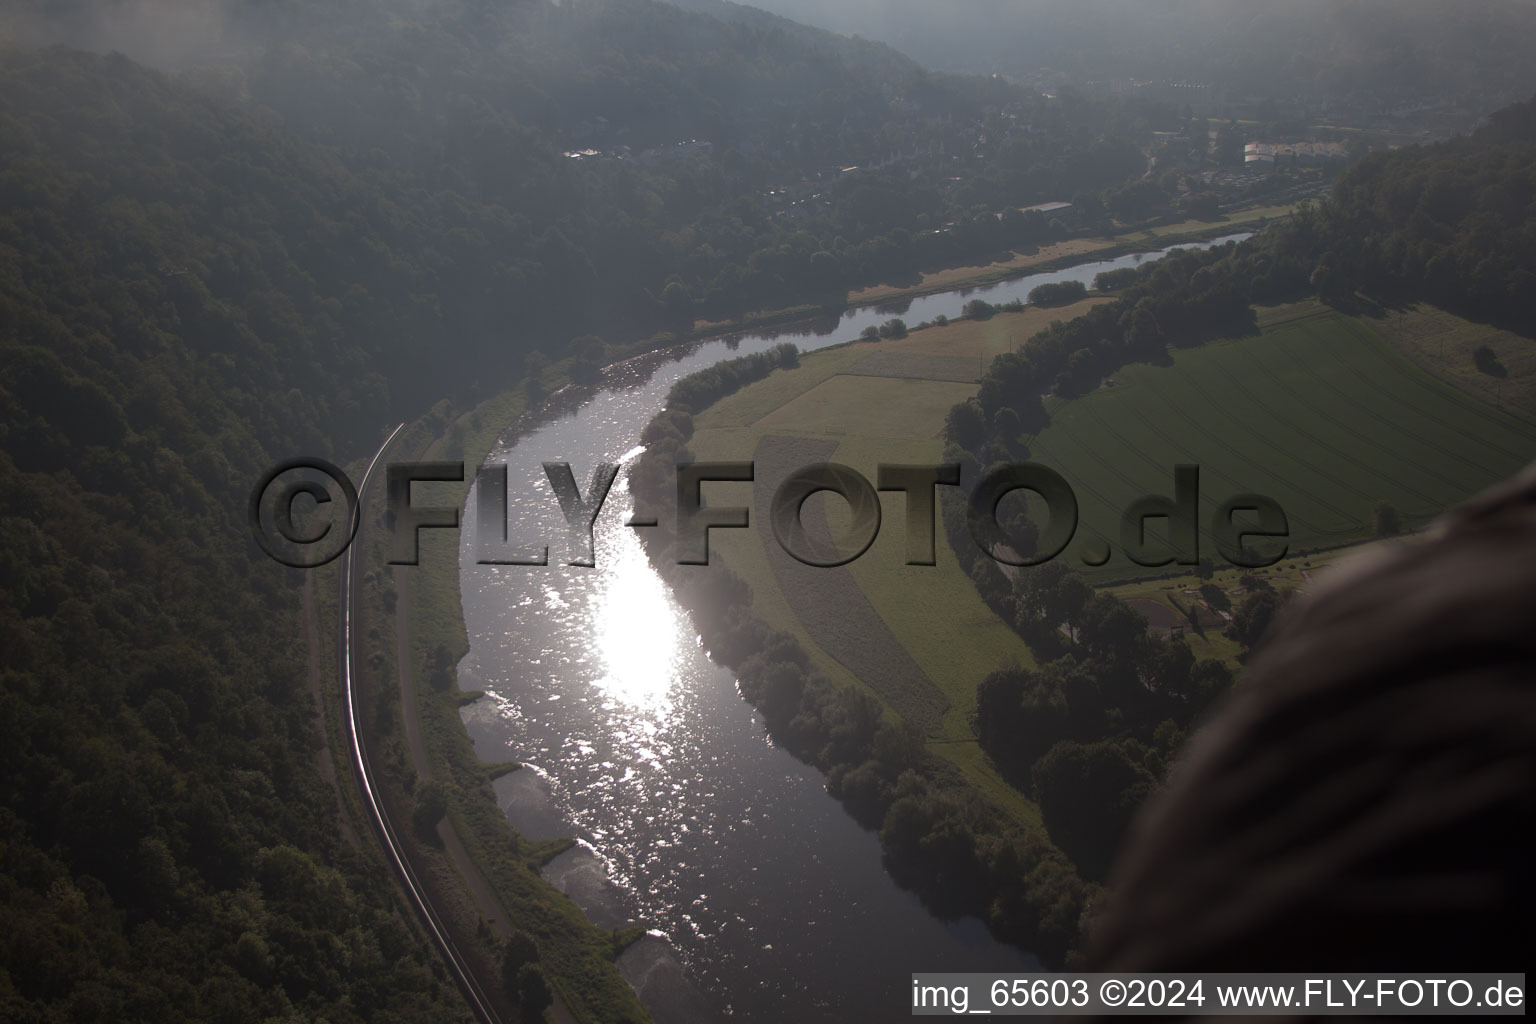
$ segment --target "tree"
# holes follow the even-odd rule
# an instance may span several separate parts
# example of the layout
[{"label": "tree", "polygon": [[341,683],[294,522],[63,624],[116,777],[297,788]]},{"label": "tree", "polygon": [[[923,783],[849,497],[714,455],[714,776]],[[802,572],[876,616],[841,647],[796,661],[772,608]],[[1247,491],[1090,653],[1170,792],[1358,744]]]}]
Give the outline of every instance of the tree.
[{"label": "tree", "polygon": [[1081,623],[1083,610],[1094,595],[1093,589],[1080,574],[1057,559],[1042,565],[1024,568],[1015,577],[1013,596],[1015,614],[1040,620],[1053,629],[1063,624],[1074,627]]},{"label": "tree", "polygon": [[682,327],[691,332],[693,321],[693,299],[688,286],[679,280],[671,280],[663,290],[660,301],[663,314],[669,323],[675,328]]},{"label": "tree", "polygon": [[1209,607],[1217,612],[1231,610],[1231,601],[1225,590],[1215,583],[1208,582],[1201,584],[1199,589],[1201,596]]},{"label": "tree", "polygon": [[1499,378],[1508,377],[1508,370],[1499,360],[1494,350],[1489,345],[1481,345],[1474,351],[1474,364],[1479,371],[1485,374]]},{"label": "tree", "polygon": [[946,416],[944,435],[947,441],[969,451],[974,451],[980,448],[984,442],[988,432],[986,416],[981,407],[975,400],[971,399],[953,406]]},{"label": "tree", "polygon": [[1027,297],[1030,304],[1041,307],[1047,307],[1067,305],[1087,297],[1087,287],[1080,281],[1067,281],[1043,284],[1031,289]]},{"label": "tree", "polygon": [[1374,534],[1378,537],[1388,537],[1397,536],[1401,531],[1400,516],[1395,506],[1383,500],[1374,506],[1373,513]]},{"label": "tree", "polygon": [[1230,687],[1232,679],[1231,669],[1223,662],[1215,659],[1204,659],[1196,662],[1190,671],[1191,700],[1202,708],[1223,693]]},{"label": "tree", "polygon": [[1012,445],[1022,433],[1022,426],[1020,418],[1015,410],[1009,407],[1004,407],[997,410],[993,417],[993,425],[995,434],[1007,444]]},{"label": "tree", "polygon": [[1100,291],[1107,292],[1129,287],[1137,283],[1139,274],[1136,267],[1126,267],[1114,270],[1097,273],[1093,280],[1093,289]]},{"label": "tree", "polygon": [[1214,194],[1207,193],[1189,195],[1182,203],[1182,212],[1189,218],[1207,221],[1213,221],[1220,218],[1220,208],[1218,199]]},{"label": "tree", "polygon": [[1068,396],[1076,396],[1092,391],[1099,381],[1099,361],[1092,350],[1088,348],[1080,348],[1072,353],[1055,382],[1055,390],[1060,394]]},{"label": "tree", "polygon": [[1086,877],[1101,878],[1106,873],[1120,840],[1135,811],[1156,783],[1144,765],[1146,750],[1133,741],[1101,741],[1085,745],[1071,740],[1057,743],[1034,765],[1031,776],[1042,816],[1053,841],[1075,859]]},{"label": "tree", "polygon": [[436,846],[439,841],[436,831],[437,824],[445,816],[447,808],[446,794],[442,786],[434,780],[426,780],[418,785],[416,793],[416,806],[412,813],[412,825],[416,835],[423,841]]},{"label": "tree", "polygon": [[1242,166],[1245,160],[1245,144],[1239,129],[1232,127],[1218,130],[1216,142],[1216,159],[1218,164],[1229,167]]},{"label": "tree", "polygon": [[542,1020],[545,1012],[553,1003],[553,995],[543,971],[538,964],[526,963],[518,970],[516,980],[516,991],[520,1016],[525,1020],[535,1021]]},{"label": "tree", "polygon": [[432,688],[439,692],[443,692],[451,688],[454,681],[452,655],[445,645],[437,644],[433,651],[429,668],[429,682]]},{"label": "tree", "polygon": [[569,345],[573,358],[570,373],[572,379],[577,382],[587,384],[595,383],[600,377],[602,364],[607,347],[601,338],[595,335],[587,334],[573,339]]},{"label": "tree", "polygon": [[520,972],[525,966],[536,964],[540,958],[540,949],[531,935],[519,929],[514,931],[508,938],[504,946],[501,967],[502,984],[508,993],[516,998],[520,990]]},{"label": "tree", "polygon": [[1283,602],[1282,597],[1270,588],[1251,593],[1242,603],[1233,615],[1232,623],[1227,632],[1230,637],[1242,644],[1251,651],[1258,647]]},{"label": "tree", "polygon": [[1334,253],[1330,251],[1323,253],[1309,278],[1309,283],[1325,301],[1333,301],[1343,296],[1347,290],[1344,274],[1338,264],[1338,260]]},{"label": "tree", "polygon": [[524,390],[529,403],[533,404],[542,399],[547,392],[544,382],[544,375],[548,366],[548,359],[542,352],[535,351],[528,353],[524,361]]},{"label": "tree", "polygon": [[1142,299],[1132,310],[1126,323],[1125,346],[1127,354],[1133,358],[1153,362],[1163,359],[1166,355],[1166,341],[1161,327],[1152,308],[1151,299]]},{"label": "tree", "polygon": [[1187,642],[1176,639],[1150,641],[1151,653],[1147,660],[1151,686],[1160,693],[1182,699],[1188,696],[1191,672],[1196,660]]},{"label": "tree", "polygon": [[1118,664],[1123,667],[1135,664],[1147,646],[1147,619],[1124,602],[1107,593],[1098,593],[1087,601],[1082,612],[1081,642],[1091,654]]}]

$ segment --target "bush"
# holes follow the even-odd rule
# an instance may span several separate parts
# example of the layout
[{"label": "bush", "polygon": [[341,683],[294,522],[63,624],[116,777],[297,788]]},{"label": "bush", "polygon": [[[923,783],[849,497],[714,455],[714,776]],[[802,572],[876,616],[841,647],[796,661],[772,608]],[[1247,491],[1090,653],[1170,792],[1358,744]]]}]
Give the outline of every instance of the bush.
[{"label": "bush", "polygon": [[1373,511],[1373,524],[1376,537],[1388,537],[1397,536],[1401,531],[1401,525],[1399,513],[1391,503],[1383,501],[1377,504]]},{"label": "bush", "polygon": [[1100,273],[1094,276],[1093,285],[1094,290],[1106,292],[1130,287],[1136,283],[1138,276],[1137,268],[1129,267]]},{"label": "bush", "polygon": [[416,806],[412,813],[412,827],[418,838],[424,842],[434,846],[439,845],[436,827],[445,815],[447,810],[447,801],[445,792],[440,784],[431,779],[420,784],[416,792]]},{"label": "bush", "polygon": [[755,381],[765,378],[775,369],[789,369],[798,365],[798,349],[792,343],[782,343],[762,352],[718,363],[675,383],[667,396],[668,411],[696,414],[720,399]]},{"label": "bush", "polygon": [[1087,287],[1080,281],[1065,282],[1042,284],[1031,290],[1028,295],[1029,302],[1037,306],[1047,307],[1067,305],[1087,297]]},{"label": "bush", "polygon": [[1498,359],[1496,354],[1490,346],[1482,345],[1474,353],[1474,363],[1479,371],[1494,377],[1503,378],[1508,376],[1508,371]]},{"label": "bush", "polygon": [[526,1021],[542,1020],[544,1012],[553,1004],[553,996],[542,969],[536,964],[529,963],[520,968],[517,974],[517,999],[520,1018]]}]

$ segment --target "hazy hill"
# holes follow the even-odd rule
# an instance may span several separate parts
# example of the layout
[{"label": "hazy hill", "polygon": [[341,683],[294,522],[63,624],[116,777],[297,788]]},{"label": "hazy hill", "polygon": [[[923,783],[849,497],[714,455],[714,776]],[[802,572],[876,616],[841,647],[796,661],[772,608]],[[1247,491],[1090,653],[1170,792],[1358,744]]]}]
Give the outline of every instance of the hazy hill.
[{"label": "hazy hill", "polygon": [[1536,45],[1536,8],[1519,0],[1475,0],[1463,4],[1433,0],[1089,0],[1068,4],[1047,0],[956,0],[937,5],[918,0],[762,0],[756,6],[815,25],[888,43],[930,66],[955,71],[1025,75],[1045,68],[1090,77],[1128,77],[1208,81],[1269,96],[1330,95],[1352,92],[1428,97],[1475,92],[1511,99],[1536,88],[1536,72],[1525,57]]}]

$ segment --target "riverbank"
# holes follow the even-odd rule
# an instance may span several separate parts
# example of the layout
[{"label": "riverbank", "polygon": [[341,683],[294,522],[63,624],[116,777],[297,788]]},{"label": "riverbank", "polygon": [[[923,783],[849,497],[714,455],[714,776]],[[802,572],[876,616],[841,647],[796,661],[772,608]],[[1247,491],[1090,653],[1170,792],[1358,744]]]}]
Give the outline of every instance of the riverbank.
[{"label": "riverbank", "polygon": [[[420,720],[427,764],[443,766],[430,777],[448,788],[447,815],[479,873],[498,887],[500,902],[509,912],[504,919],[526,929],[521,914],[550,912],[542,903],[557,896],[556,906],[575,907],[537,877],[537,869],[558,846],[525,843],[509,826],[488,783],[491,768],[479,763],[458,712],[467,696],[457,689],[455,667],[467,648],[456,545],[449,531],[423,531],[421,566],[386,571],[380,557],[374,568],[381,616],[388,602],[405,600],[411,624],[409,645],[399,646],[400,660],[411,659],[411,678],[439,684],[415,686],[411,699]],[[565,386],[567,362],[548,368],[540,384],[555,391],[535,409],[530,409],[523,388],[507,390],[463,413],[443,403],[415,424],[398,450],[467,462],[467,478],[502,437],[516,437],[535,425],[565,416],[608,388],[628,388],[679,357],[678,346],[634,352],[629,358],[608,366],[598,386]],[[618,948],[613,935],[581,922],[574,932],[572,965],[602,952],[609,964],[596,973],[612,981],[611,956]],[[586,976],[579,970],[553,970],[558,986],[575,1012],[599,999],[633,1000],[631,990],[594,997],[566,979]],[[418,485],[418,503],[462,506],[469,483]],[[387,644],[379,670],[392,679],[396,644]],[[408,575],[411,585],[391,594],[388,578],[396,572]],[[486,921],[484,942],[494,948],[498,927]],[[402,767],[414,760],[402,742],[395,762]],[[616,1019],[609,1010],[599,1010],[582,1019]],[[789,323],[798,311],[787,311],[780,323]],[[686,342],[690,350],[708,339]],[[636,933],[618,935],[620,942]]]},{"label": "riverbank", "polygon": [[[724,531],[712,541],[708,567],[678,566],[666,510],[674,462],[722,457],[716,446],[696,450],[695,415],[702,417],[717,403],[681,405],[682,387],[646,433],[654,439],[630,476],[638,517],[657,516],[662,525],[642,535],[651,564],[686,609],[709,657],[735,674],[741,695],[761,713],[772,740],[824,774],[828,789],[855,819],[878,831],[890,875],[941,913],[979,916],[999,940],[1028,950],[1052,966],[1067,965],[1082,942],[1080,928],[1099,890],[1082,879],[1040,828],[1038,811],[1019,806],[1019,797],[971,777],[945,740],[958,705],[932,682],[931,673],[886,625],[886,607],[875,607],[851,569],[799,566],[755,531]],[[780,476],[798,465],[830,456],[837,443],[820,439],[811,425],[808,433],[771,433],[728,457],[755,461],[753,524],[769,521],[765,503]],[[832,375],[808,367],[785,369],[735,394],[766,390],[771,404],[784,396],[775,384],[794,379],[799,394],[835,379],[856,345],[814,353]],[[959,615],[984,612],[974,594],[947,587]],[[1030,655],[1016,639],[1001,636],[1015,655]],[[746,437],[751,431],[727,426],[716,432]],[[832,663],[821,656],[833,642]],[[758,401],[746,415],[762,411]]]},{"label": "riverbank", "polygon": [[[514,832],[497,803],[491,781],[521,766],[514,763],[487,764],[477,757],[458,711],[481,694],[458,689],[453,667],[468,649],[458,596],[457,535],[452,531],[421,530],[419,565],[391,567],[386,564],[389,533],[363,530],[358,540],[364,606],[355,610],[365,639],[360,685],[370,714],[363,716],[394,820],[411,823],[428,792],[441,797],[442,816],[426,836],[413,827],[407,840],[424,879],[447,910],[457,946],[471,954],[487,977],[499,977],[506,940],[518,931],[532,937],[556,1001],[549,1014],[557,1022],[596,1024],[617,1020],[644,1021],[649,1017],[614,963],[623,950],[643,936],[641,927],[608,930],[595,927],[569,898],[540,877],[541,867],[571,845],[571,840],[530,841]],[[465,483],[417,484],[416,503],[462,506],[474,471],[509,422],[517,423],[526,411],[526,396],[518,390],[504,392],[461,414],[444,403],[406,429],[392,448],[390,459],[464,459],[467,469]],[[382,501],[374,507],[382,523]]]},{"label": "riverbank", "polygon": [[847,308],[900,302],[942,292],[987,286],[1029,275],[1061,270],[1083,263],[1193,242],[1200,242],[1228,234],[1259,229],[1272,219],[1288,215],[1295,206],[1269,206],[1234,213],[1219,221],[1190,221],[1101,238],[1068,239],[1029,253],[1015,252],[1010,259],[979,265],[951,268],[924,274],[919,282],[908,285],[880,285],[848,293]]}]

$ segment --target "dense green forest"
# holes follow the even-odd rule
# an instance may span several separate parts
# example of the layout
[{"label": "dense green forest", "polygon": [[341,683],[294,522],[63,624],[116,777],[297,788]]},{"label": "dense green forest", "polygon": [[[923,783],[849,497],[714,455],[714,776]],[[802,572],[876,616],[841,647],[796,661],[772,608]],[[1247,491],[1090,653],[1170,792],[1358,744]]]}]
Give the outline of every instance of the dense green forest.
[{"label": "dense green forest", "polygon": [[[291,252],[345,230],[319,211],[364,198],[324,161],[265,127],[118,58],[11,50],[3,53],[0,271],[0,517],[0,644],[4,650],[4,837],[0,850],[0,1016],[16,1021],[305,1019],[432,1021],[458,1017],[457,996],[398,909],[378,861],[341,840],[335,795],[315,770],[315,709],[305,684],[295,576],[257,552],[243,527],[244,495],[274,454],[327,449],[337,423],[366,436],[361,409],[377,410],[383,380],[362,350],[344,343],[345,291],[316,280],[328,263]],[[275,226],[305,222],[314,234],[282,240]]]},{"label": "dense green forest", "polygon": [[1388,305],[1423,300],[1439,304],[1474,319],[1491,321],[1529,336],[1536,332],[1536,313],[1529,299],[1536,282],[1536,99],[1498,111],[1476,132],[1443,144],[1371,156],[1352,168],[1339,182],[1330,201],[1293,224],[1269,246],[1276,272],[1293,276],[1307,270],[1309,283],[1326,299],[1347,304],[1356,292]]}]

